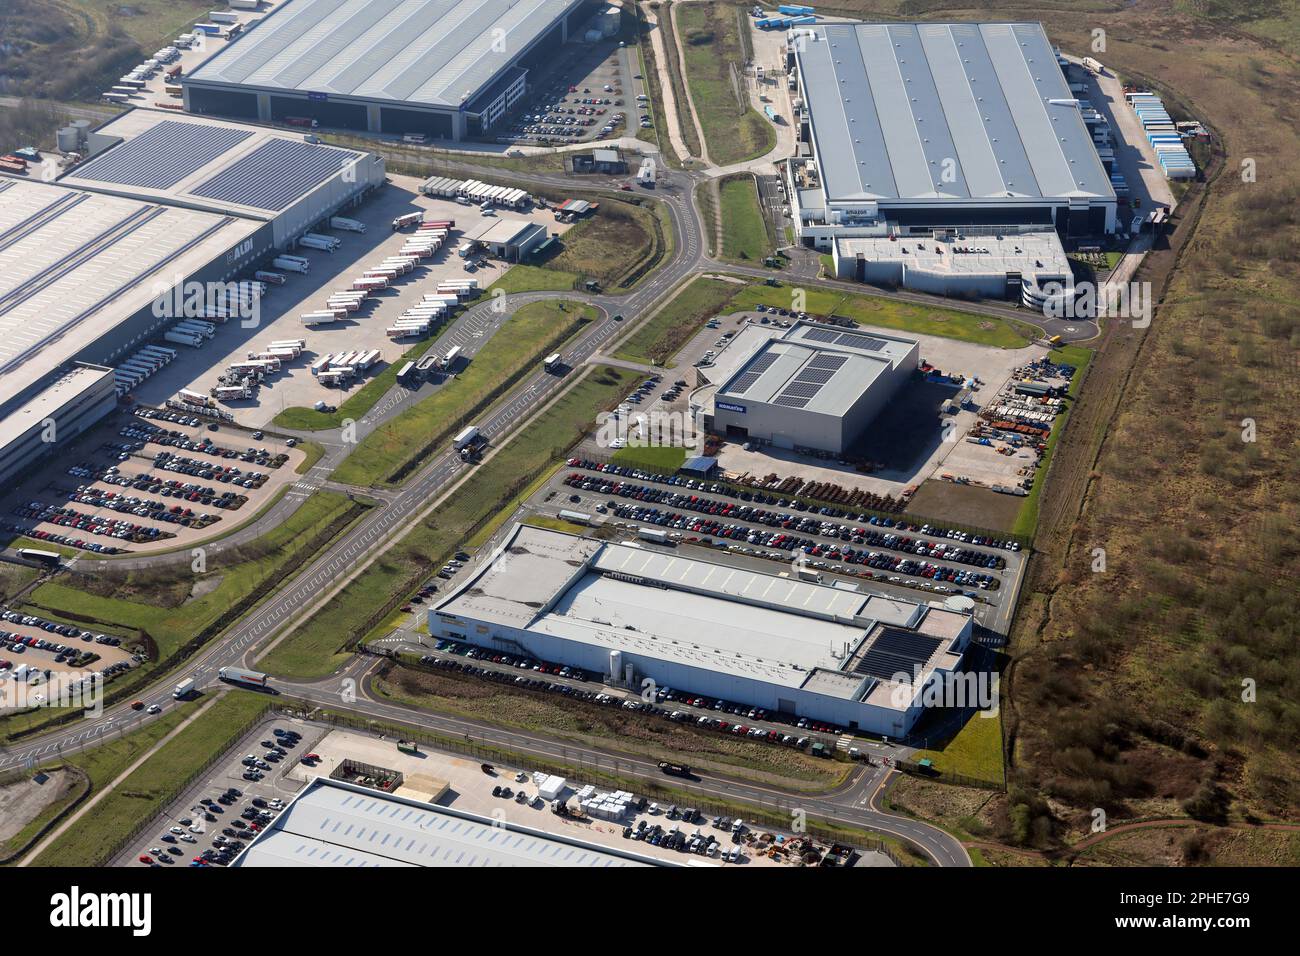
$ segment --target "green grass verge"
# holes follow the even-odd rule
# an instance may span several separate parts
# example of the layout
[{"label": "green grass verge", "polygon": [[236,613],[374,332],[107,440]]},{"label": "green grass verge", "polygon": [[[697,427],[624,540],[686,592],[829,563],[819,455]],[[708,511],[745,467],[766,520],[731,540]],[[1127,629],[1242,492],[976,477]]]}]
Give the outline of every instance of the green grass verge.
[{"label": "green grass verge", "polygon": [[41,572],[37,569],[6,563],[0,563],[0,600],[7,601],[38,578]]},{"label": "green grass verge", "polygon": [[574,534],[582,534],[587,530],[585,526],[546,515],[531,515],[522,519],[522,524]]},{"label": "green grass verge", "polygon": [[333,479],[348,484],[364,486],[390,480],[402,470],[408,470],[422,457],[465,424],[495,398],[502,385],[521,374],[573,334],[575,321],[591,321],[598,315],[593,308],[564,300],[533,302],[519,308],[486,343],[463,370],[434,393],[369,433],[334,472]]},{"label": "green grass verge", "polygon": [[263,695],[230,692],[210,706],[204,714],[166,743],[151,757],[58,837],[34,862],[43,866],[102,866],[139,824],[161,811],[166,803],[177,796],[182,786],[231,745],[268,709],[269,700]]},{"label": "green grass verge", "polygon": [[944,744],[917,751],[910,759],[914,763],[928,758],[937,772],[949,774],[956,774],[1000,784],[1004,778],[1003,753],[1000,715],[987,718],[977,713],[969,718],[955,736]]},{"label": "green grass verge", "polygon": [[620,198],[604,195],[599,202],[599,209],[589,214],[559,237],[559,252],[548,257],[541,265],[546,269],[556,270],[563,276],[575,276],[578,287],[589,280],[594,280],[604,289],[629,288],[645,275],[655,263],[663,261],[666,254],[655,212],[656,204]]},{"label": "green grass verge", "polygon": [[750,107],[743,77],[739,78],[743,107],[738,104],[732,77],[733,67],[738,74],[746,58],[740,33],[740,8],[723,4],[678,4],[677,23],[682,35],[686,80],[705,140],[709,158],[717,166],[727,166],[757,158],[772,150],[776,143],[775,131],[765,118]]},{"label": "green grass verge", "polygon": [[473,477],[402,538],[392,542],[370,566],[261,660],[259,666],[280,676],[311,679],[328,674],[348,658],[344,648],[355,638],[368,632],[425,580],[432,576],[443,561],[549,469],[590,427],[598,412],[612,408],[640,376],[629,370],[602,366],[594,369],[474,471]]},{"label": "green grass verge", "polygon": [[489,296],[495,293],[517,293],[537,291],[570,291],[576,286],[578,279],[577,274],[526,264],[513,265],[501,278],[495,281],[484,292]]},{"label": "green grass verge", "polygon": [[685,461],[686,449],[678,447],[627,447],[614,452],[612,458],[616,463],[633,467],[644,467],[659,470],[674,471],[680,468]]},{"label": "green grass verge", "polygon": [[679,291],[677,295],[617,348],[615,357],[628,361],[667,366],[671,359],[708,319],[723,309],[735,296],[742,286],[727,281],[700,277],[695,279]]},{"label": "green grass verge", "polygon": [[884,297],[792,286],[773,287],[758,284],[748,286],[730,301],[728,311],[748,310],[759,304],[781,308],[793,308],[795,294],[803,296],[804,304],[799,308],[812,314],[845,316],[861,324],[907,332],[941,336],[999,348],[1019,348],[1025,346],[1042,331],[1028,324],[998,317],[912,304]]},{"label": "green grass verge", "polygon": [[760,262],[774,252],[774,244],[769,234],[767,222],[760,207],[757,188],[752,175],[740,175],[725,178],[720,185],[723,246],[721,255],[724,259],[741,262]]},{"label": "green grass verge", "polygon": [[[111,574],[106,571],[81,582],[75,574],[70,580],[95,588],[95,592],[60,581],[44,583],[32,592],[29,603],[42,609],[67,614],[75,620],[92,620],[146,633],[156,642],[159,656],[163,659],[220,617],[235,602],[274,575],[305,562],[315,554],[310,549],[316,536],[347,511],[351,504],[345,495],[317,490],[284,523],[251,544],[222,555],[202,574],[195,574],[189,567],[140,569]],[[218,579],[216,587],[192,599],[187,596],[205,580]]]}]

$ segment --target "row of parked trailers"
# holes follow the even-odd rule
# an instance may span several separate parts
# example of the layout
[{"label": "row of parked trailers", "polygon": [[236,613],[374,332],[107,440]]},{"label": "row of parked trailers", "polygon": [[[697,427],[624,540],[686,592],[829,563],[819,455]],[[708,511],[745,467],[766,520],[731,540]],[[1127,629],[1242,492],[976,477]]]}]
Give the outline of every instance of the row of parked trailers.
[{"label": "row of parked trailers", "polygon": [[1145,135],[1155,151],[1162,170],[1168,179],[1185,179],[1194,178],[1197,172],[1195,164],[1184,145],[1182,137],[1159,96],[1148,91],[1126,92],[1126,98],[1142,125]]},{"label": "row of parked trailers", "polygon": [[149,345],[132,354],[128,359],[118,365],[114,370],[115,391],[119,397],[123,396],[175,359],[177,353],[175,349],[159,345]]},{"label": "row of parked trailers", "polygon": [[525,190],[511,187],[497,186],[475,180],[464,181],[445,177],[432,177],[420,185],[421,194],[444,198],[460,198],[477,203],[486,203],[517,209],[527,206],[530,201],[530,196]]},{"label": "row of parked trailers", "polygon": [[342,387],[347,385],[357,376],[364,373],[382,359],[380,350],[359,350],[323,355],[315,360],[310,367],[311,372],[321,384]]}]

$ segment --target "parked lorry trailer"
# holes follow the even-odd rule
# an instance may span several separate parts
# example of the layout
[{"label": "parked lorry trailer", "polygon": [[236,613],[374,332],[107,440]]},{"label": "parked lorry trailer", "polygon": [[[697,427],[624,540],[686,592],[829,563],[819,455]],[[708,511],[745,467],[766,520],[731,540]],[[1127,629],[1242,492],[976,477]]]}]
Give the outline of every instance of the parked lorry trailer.
[{"label": "parked lorry trailer", "polygon": [[281,256],[273,259],[272,264],[275,268],[297,273],[301,274],[305,274],[309,272],[310,266],[309,262],[303,259]]},{"label": "parked lorry trailer", "polygon": [[172,330],[165,332],[163,337],[165,341],[183,345],[193,348],[200,348],[202,344],[202,337],[192,334]]},{"label": "parked lorry trailer", "polygon": [[338,216],[330,217],[329,223],[332,228],[359,233],[365,233],[367,229],[366,224],[357,220],[346,217]]}]

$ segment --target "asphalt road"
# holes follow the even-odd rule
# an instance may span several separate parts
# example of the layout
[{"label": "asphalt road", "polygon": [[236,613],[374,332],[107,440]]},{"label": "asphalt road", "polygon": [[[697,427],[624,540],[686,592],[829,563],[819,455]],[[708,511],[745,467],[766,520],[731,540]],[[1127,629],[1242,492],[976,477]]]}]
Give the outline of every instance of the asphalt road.
[{"label": "asphalt road", "polygon": [[[252,664],[268,642],[311,611],[327,595],[381,552],[382,548],[469,468],[449,449],[428,462],[402,488],[379,495],[381,502],[270,598],[197,655],[183,668],[140,697],[144,702],[171,706],[170,685],[185,676],[194,676],[201,686],[212,686],[220,666]],[[696,176],[673,171],[662,176],[655,196],[667,204],[674,238],[672,257],[629,296],[575,296],[599,308],[601,315],[565,353],[575,368],[641,322],[689,276],[718,267],[706,257],[700,217],[690,200]],[[853,790],[852,795],[792,796],[737,781],[708,778],[702,784],[708,793],[744,800],[796,800],[808,813],[893,834],[918,844],[941,865],[969,865],[969,859],[956,840],[937,828],[875,810],[871,795]],[[454,730],[542,755],[573,754],[575,749],[536,735],[522,735],[424,712],[413,712],[368,698],[343,705],[337,679],[318,683],[292,685],[294,694],[370,717],[403,716],[435,729]],[[145,718],[124,704],[0,751],[0,769],[29,766],[67,749],[79,747],[132,728]],[[478,426],[490,442],[498,442],[570,380],[537,371],[516,385]],[[592,750],[578,753],[593,764],[636,774],[658,773],[651,764]],[[574,188],[569,177],[510,174],[520,182]],[[307,481],[319,480],[341,455],[334,450]],[[381,404],[369,423],[371,428],[401,407]],[[468,310],[458,322],[473,323],[487,305]],[[347,669],[357,671],[370,660],[359,660]],[[612,321],[615,311],[627,317],[622,323]],[[516,302],[549,295],[514,297]],[[470,164],[463,164],[467,171],[482,172]],[[315,435],[328,443],[332,435]],[[728,271],[751,272],[728,266]]]}]

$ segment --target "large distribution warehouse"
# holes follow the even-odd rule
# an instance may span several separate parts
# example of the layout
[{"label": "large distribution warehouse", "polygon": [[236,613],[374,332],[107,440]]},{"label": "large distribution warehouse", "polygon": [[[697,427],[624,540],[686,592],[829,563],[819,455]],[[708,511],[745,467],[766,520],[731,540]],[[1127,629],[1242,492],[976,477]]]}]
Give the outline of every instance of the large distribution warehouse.
[{"label": "large distribution warehouse", "polygon": [[[729,346],[716,367],[700,370],[717,385],[712,391],[711,430],[737,440],[756,440],[786,449],[803,448],[843,455],[862,435],[882,409],[919,368],[919,343],[913,339],[801,322],[784,331],[759,324],[747,325]],[[703,391],[695,396],[698,403],[706,396]]]},{"label": "large distribution warehouse", "polygon": [[529,68],[555,58],[557,46],[604,5],[591,0],[283,0],[251,30],[231,42],[183,80],[185,108],[191,112],[270,121],[301,117],[328,127],[459,139],[487,132],[527,90]]},{"label": "large distribution warehouse", "polygon": [[605,869],[618,867],[673,866],[671,862],[585,841],[578,835],[557,834],[503,820],[364,788],[350,783],[317,777],[295,796],[270,825],[256,835],[230,866],[235,867],[558,867]]},{"label": "large distribution warehouse", "polygon": [[605,673],[613,681],[637,688],[646,677],[656,684],[890,736],[906,735],[922,714],[930,685],[947,681],[959,669],[974,626],[970,614],[726,565],[626,543],[613,543],[519,524],[490,559],[428,613],[430,635]]},{"label": "large distribution warehouse", "polygon": [[[88,137],[93,154],[53,183],[0,178],[0,460],[6,469],[18,468],[88,427],[114,407],[73,387],[93,377],[79,366],[112,367],[164,333],[176,317],[157,306],[177,284],[226,282],[246,274],[262,260],[332,214],[358,201],[386,180],[383,160],[371,154],[305,142],[301,136],[251,125],[208,121],[154,110],[132,110],[112,120]],[[33,442],[29,419],[37,407],[56,422],[56,442]]]},{"label": "large distribution warehouse", "polygon": [[[964,256],[962,268],[931,267],[917,271],[917,280],[942,284],[947,292],[987,294],[987,274],[996,274],[1004,287],[1009,279],[1043,283],[1058,267],[1027,251],[1012,256],[1006,249],[983,271],[974,267],[984,244],[960,239],[1032,232],[1057,249],[1061,238],[1101,236],[1115,231],[1117,199],[1082,112],[1039,23],[851,23],[816,25],[792,31],[789,53],[798,90],[799,154],[789,163],[789,186],[796,232],[805,244],[834,254],[838,276],[873,281],[866,271],[873,252],[870,244],[844,245],[845,240],[947,235],[959,240],[954,246],[933,249],[951,261]],[[911,286],[912,277],[896,269],[898,281]]]}]

